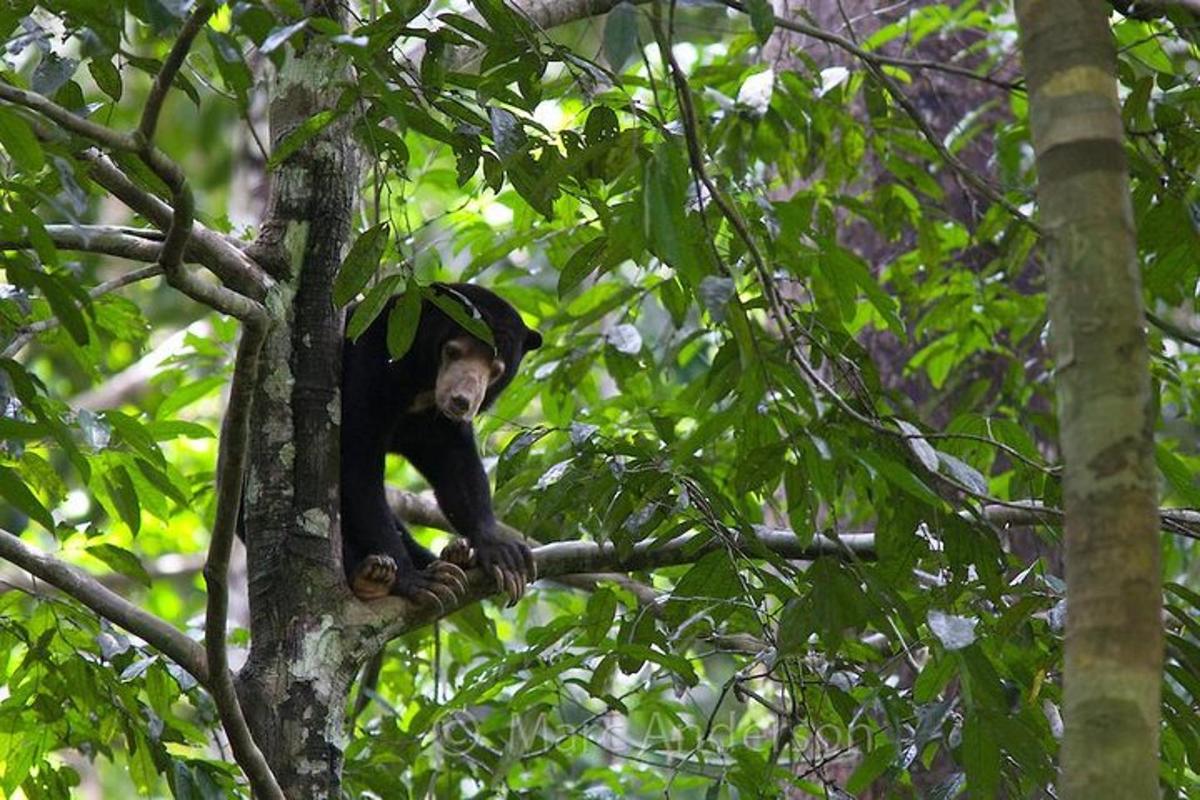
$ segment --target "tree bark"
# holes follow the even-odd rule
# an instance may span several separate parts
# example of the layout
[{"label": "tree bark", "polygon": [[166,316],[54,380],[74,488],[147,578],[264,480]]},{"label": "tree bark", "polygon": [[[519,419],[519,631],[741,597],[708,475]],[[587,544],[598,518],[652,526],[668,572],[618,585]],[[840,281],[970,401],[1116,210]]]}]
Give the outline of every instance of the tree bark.
[{"label": "tree bark", "polygon": [[1016,9],[1029,91],[1030,118],[1039,175],[1038,195],[1048,251],[1049,313],[1058,376],[1057,387],[1062,452],[1068,606],[1064,687],[1065,729],[1061,762],[1060,795],[1065,798],[1158,798],[1158,740],[1163,650],[1156,483],[1153,455],[1153,413],[1134,226],[1115,76],[1116,58],[1104,4],[1088,0],[1017,0]]},{"label": "tree bark", "polygon": [[[255,738],[288,798],[339,797],[345,737],[344,716],[350,683],[361,660],[352,650],[357,637],[341,623],[350,595],[341,572],[338,515],[338,476],[339,392],[343,313],[332,301],[331,287],[351,235],[359,180],[359,152],[344,118],[311,139],[273,173],[268,215],[250,252],[279,282],[266,304],[276,318],[263,347],[263,362],[255,396],[251,456],[245,503],[252,641],[250,656],[239,676],[238,690]],[[313,115],[332,108],[351,77],[346,59],[323,38],[295,36],[293,50],[271,89],[270,122],[272,146]],[[344,21],[344,9],[333,1],[308,0],[304,12]]]}]

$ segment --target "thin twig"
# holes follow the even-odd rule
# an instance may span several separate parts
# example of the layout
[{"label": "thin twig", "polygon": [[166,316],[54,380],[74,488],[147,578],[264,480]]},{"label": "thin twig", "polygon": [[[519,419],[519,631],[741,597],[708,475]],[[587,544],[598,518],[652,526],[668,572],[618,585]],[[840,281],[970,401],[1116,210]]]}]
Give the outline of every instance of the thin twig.
[{"label": "thin twig", "polygon": [[[954,155],[930,127],[921,113],[896,83],[882,68],[885,64],[896,64],[895,60],[864,50],[846,38],[803,23],[776,17],[776,24],[780,27],[817,38],[835,45],[858,58],[871,74],[896,102],[916,126],[918,131],[934,149],[946,164],[993,203],[1003,208],[1015,219],[1041,235],[1042,231],[1039,225],[1009,201],[994,187]],[[738,0],[719,0],[724,6],[747,13],[746,5]],[[962,70],[969,76],[990,83],[995,80],[976,75],[969,70]],[[917,62],[909,65],[927,67],[933,62]],[[958,68],[942,65],[945,71],[958,72]]]},{"label": "thin twig", "polygon": [[[34,335],[57,327],[60,323],[59,317],[51,317],[33,322],[19,329],[16,335],[0,353],[0,358],[11,358],[29,343]],[[99,284],[88,291],[88,296],[94,299],[130,284],[160,275],[162,271],[158,264],[131,271],[131,272],[114,279]],[[5,246],[0,242],[0,249]]]},{"label": "thin twig", "polygon": [[[1004,81],[985,74],[980,74],[971,69],[943,62],[888,55],[865,50],[850,39],[818,27],[793,19],[775,16],[774,21],[775,27],[801,34],[831,44],[861,60],[908,69],[935,71],[962,77],[988,84],[1007,91],[1020,91],[1022,87],[1019,83]],[[739,0],[718,0],[722,5],[747,14],[747,7]]]},{"label": "thin twig", "polygon": [[1148,310],[1144,313],[1148,322],[1159,329],[1169,337],[1200,348],[1200,334],[1191,332],[1176,324]]},{"label": "thin twig", "polygon": [[144,142],[148,143],[153,140],[156,127],[163,103],[177,73],[182,66],[195,38],[205,25],[215,9],[215,5],[209,0],[198,4],[182,27],[179,34],[161,68],[155,78],[143,109],[138,131]]}]

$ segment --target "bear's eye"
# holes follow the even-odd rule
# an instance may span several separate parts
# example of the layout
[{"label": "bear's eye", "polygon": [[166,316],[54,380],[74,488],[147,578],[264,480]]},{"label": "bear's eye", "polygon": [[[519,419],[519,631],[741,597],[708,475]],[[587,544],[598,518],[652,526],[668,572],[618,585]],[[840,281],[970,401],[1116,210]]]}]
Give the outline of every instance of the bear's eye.
[{"label": "bear's eye", "polygon": [[465,356],[464,348],[457,342],[451,341],[446,343],[443,349],[443,358],[447,361],[453,361]]},{"label": "bear's eye", "polygon": [[492,362],[490,374],[490,382],[496,382],[503,374],[506,366],[504,360],[496,359]]}]

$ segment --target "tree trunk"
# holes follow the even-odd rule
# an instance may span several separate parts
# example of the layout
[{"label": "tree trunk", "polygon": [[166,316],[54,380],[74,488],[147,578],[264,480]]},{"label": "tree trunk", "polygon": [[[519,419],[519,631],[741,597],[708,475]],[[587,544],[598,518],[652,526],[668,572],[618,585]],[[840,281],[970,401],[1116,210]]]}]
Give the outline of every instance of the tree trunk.
[{"label": "tree trunk", "polygon": [[1018,0],[1016,7],[1028,85],[1031,124],[1038,169],[1040,212],[1048,247],[1049,311],[1058,376],[1057,391],[1063,457],[1068,609],[1064,685],[1064,734],[1060,796],[1092,800],[1158,797],[1158,742],[1163,641],[1152,405],[1134,227],[1115,74],[1116,60],[1105,5],[1094,0]]},{"label": "tree trunk", "polygon": [[[351,652],[356,638],[341,622],[350,596],[341,572],[338,515],[338,455],[340,359],[344,314],[332,301],[331,286],[351,234],[360,175],[358,153],[345,117],[310,140],[273,173],[269,211],[252,253],[280,281],[267,303],[276,321],[267,338],[255,402],[250,464],[245,499],[252,640],[250,656],[239,676],[239,693],[253,734],[288,798],[338,797],[344,746],[344,710],[359,655]],[[315,114],[333,108],[349,76],[347,62],[328,43],[299,34],[291,40],[295,49],[272,86],[270,119],[272,146]],[[333,1],[308,0],[305,12],[337,18],[344,14]]]}]

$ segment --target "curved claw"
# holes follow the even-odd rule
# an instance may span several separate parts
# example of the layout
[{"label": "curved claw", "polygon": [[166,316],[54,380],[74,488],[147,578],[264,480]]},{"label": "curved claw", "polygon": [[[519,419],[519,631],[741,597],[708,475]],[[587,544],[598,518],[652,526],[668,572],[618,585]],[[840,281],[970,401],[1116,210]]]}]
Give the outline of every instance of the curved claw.
[{"label": "curved claw", "polygon": [[440,598],[431,590],[423,588],[413,590],[412,594],[419,600],[417,601],[425,604],[431,603],[436,605],[439,614],[444,613],[445,609]]}]

